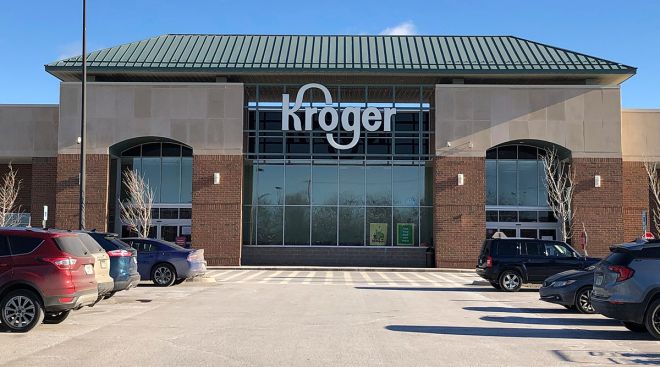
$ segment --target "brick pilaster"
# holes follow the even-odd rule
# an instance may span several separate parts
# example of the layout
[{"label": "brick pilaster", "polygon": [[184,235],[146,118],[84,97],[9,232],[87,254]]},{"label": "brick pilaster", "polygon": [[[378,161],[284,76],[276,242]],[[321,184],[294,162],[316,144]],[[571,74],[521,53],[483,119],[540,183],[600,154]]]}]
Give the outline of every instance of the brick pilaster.
[{"label": "brick pilaster", "polygon": [[[57,158],[57,193],[56,204],[57,208],[56,227],[64,229],[78,229],[79,195],[79,154],[59,154]],[[105,231],[107,226],[107,211],[109,168],[109,154],[87,154],[86,205],[86,228]]]},{"label": "brick pilaster", "polygon": [[43,206],[48,205],[48,219],[46,224],[49,228],[55,226],[57,213],[56,200],[57,174],[57,157],[32,157],[32,173],[31,202],[32,226],[39,227],[42,225],[43,213]]},{"label": "brick pilaster", "polygon": [[650,202],[649,197],[649,185],[646,171],[642,162],[634,162],[624,161],[622,166],[623,172],[623,219],[624,241],[632,240],[642,234],[642,211],[646,211],[648,216],[648,223],[647,231],[651,230],[652,219],[649,210],[649,206]]},{"label": "brick pilaster", "polygon": [[[576,187],[574,193],[573,202],[575,213],[574,223],[575,229],[581,229],[584,222],[589,239],[588,250],[590,256],[602,257],[608,254],[610,245],[632,239],[624,238],[624,223],[623,208],[624,204],[623,183],[623,165],[621,159],[609,158],[572,158],[572,164],[576,174]],[[601,175],[601,187],[595,187],[595,175]]]},{"label": "brick pilaster", "polygon": [[[436,248],[436,267],[473,268],[476,263],[485,235],[486,228],[485,215],[485,157],[436,157],[435,161],[434,178],[434,241]],[[458,186],[457,177],[460,172],[464,175],[464,186]]]},{"label": "brick pilaster", "polygon": [[[243,164],[242,155],[194,155],[193,162],[192,244],[196,248],[204,248],[206,261],[211,265],[240,265],[241,251],[242,174]],[[212,175],[216,172],[220,174],[220,184],[214,185]]]}]

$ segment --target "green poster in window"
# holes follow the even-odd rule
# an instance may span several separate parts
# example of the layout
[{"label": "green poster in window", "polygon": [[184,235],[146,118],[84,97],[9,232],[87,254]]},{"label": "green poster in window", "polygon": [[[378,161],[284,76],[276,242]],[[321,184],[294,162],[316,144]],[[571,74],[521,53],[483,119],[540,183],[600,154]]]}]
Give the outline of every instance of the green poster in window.
[{"label": "green poster in window", "polygon": [[414,246],[414,223],[397,223],[397,246]]},{"label": "green poster in window", "polygon": [[369,241],[369,245],[374,246],[382,246],[386,245],[387,241],[387,227],[388,227],[387,223],[370,223]]}]

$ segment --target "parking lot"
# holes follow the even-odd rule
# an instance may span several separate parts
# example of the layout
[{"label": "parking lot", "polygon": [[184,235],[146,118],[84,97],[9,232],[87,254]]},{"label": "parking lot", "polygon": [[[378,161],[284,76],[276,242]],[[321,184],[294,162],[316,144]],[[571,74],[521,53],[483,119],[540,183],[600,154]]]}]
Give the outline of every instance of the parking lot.
[{"label": "parking lot", "polygon": [[42,325],[27,334],[0,333],[0,365],[29,366],[48,364],[88,365],[111,362],[116,365],[311,366],[425,366],[432,365],[497,366],[520,365],[558,366],[571,365],[660,365],[660,345],[647,334],[636,334],[601,316],[575,314],[561,307],[540,302],[535,289],[525,289],[515,294],[498,292],[488,286],[474,285],[477,276],[468,273],[278,270],[212,270],[208,275],[216,279],[215,283],[187,283],[168,288],[159,288],[144,284],[93,307],[77,311],[60,325]]}]

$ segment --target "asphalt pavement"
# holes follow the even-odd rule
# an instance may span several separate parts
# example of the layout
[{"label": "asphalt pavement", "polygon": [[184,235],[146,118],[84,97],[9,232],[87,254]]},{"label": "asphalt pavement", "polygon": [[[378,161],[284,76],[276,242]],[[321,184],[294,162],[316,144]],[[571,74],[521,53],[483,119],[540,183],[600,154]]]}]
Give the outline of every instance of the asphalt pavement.
[{"label": "asphalt pavement", "polygon": [[41,325],[28,334],[0,333],[0,365],[17,366],[110,364],[114,366],[486,366],[529,366],[660,365],[660,343],[648,335],[629,332],[616,322],[597,315],[580,315],[540,301],[535,290],[527,289],[515,294],[503,293],[482,285],[472,285],[476,277],[468,273],[303,270],[248,270],[222,269],[209,272],[215,283],[186,283],[168,288],[158,288],[145,284],[99,304],[76,312],[60,325]]}]

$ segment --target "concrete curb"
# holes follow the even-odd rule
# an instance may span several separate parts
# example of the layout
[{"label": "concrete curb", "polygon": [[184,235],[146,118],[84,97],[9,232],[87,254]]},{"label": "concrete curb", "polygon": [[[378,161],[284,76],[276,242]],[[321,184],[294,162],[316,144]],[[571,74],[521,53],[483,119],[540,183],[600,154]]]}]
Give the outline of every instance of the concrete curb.
[{"label": "concrete curb", "polygon": [[434,272],[457,273],[476,273],[473,269],[432,268],[405,268],[371,267],[335,267],[313,266],[208,266],[207,270],[262,270],[285,271],[339,271],[362,272]]}]

